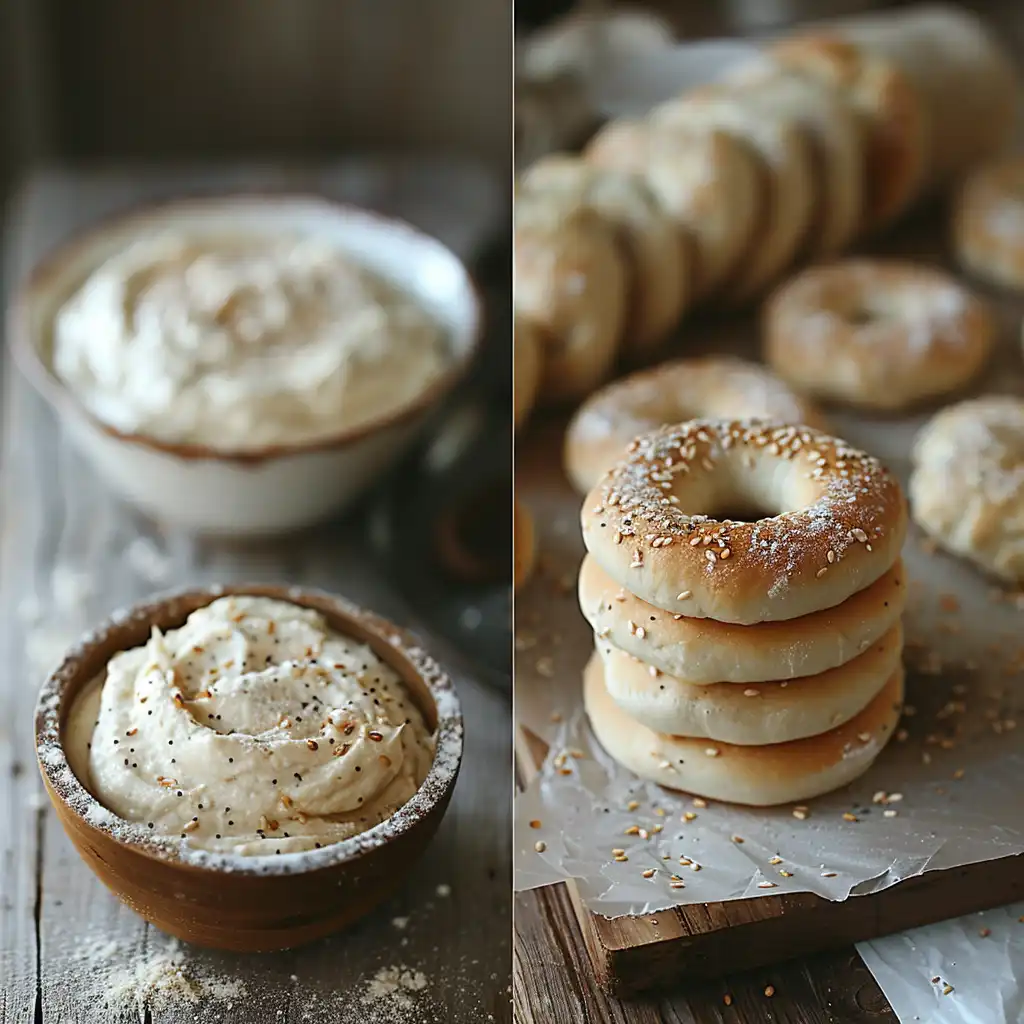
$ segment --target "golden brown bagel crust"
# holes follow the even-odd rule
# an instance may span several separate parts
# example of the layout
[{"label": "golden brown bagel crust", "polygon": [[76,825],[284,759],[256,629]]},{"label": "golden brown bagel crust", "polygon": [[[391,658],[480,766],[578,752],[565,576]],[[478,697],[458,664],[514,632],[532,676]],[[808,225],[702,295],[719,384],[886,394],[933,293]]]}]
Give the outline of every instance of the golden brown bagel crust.
[{"label": "golden brown bagel crust", "polygon": [[750,417],[805,424],[821,429],[825,423],[819,411],[763,365],[728,356],[708,356],[667,362],[614,381],[586,400],[574,417],[566,433],[564,460],[567,474],[576,489],[586,494],[612,465],[625,455],[625,447],[634,437],[668,423],[682,422],[693,417]]},{"label": "golden brown bagel crust", "polygon": [[878,693],[901,663],[903,636],[899,622],[855,659],[822,673],[795,680],[780,680],[737,685],[728,682],[694,686],[656,670],[604,640],[597,639],[596,648],[603,663],[606,687],[613,700],[630,717],[658,733],[717,740],[738,745],[766,745],[799,739],[829,731],[859,713]]},{"label": "golden brown bagel crust", "polygon": [[903,261],[854,259],[808,269],[782,286],[765,306],[763,329],[765,361],[795,387],[809,394],[876,410],[897,410],[960,389],[978,374],[989,358],[995,338],[994,320],[988,306],[943,271]]},{"label": "golden brown bagel crust", "polygon": [[[879,461],[833,437],[806,427],[769,425],[759,421],[695,420],[646,434],[631,444],[632,451],[587,495],[581,515],[583,538],[588,550],[615,581],[650,604],[681,614],[743,624],[793,618],[836,605],[881,577],[897,561],[906,531],[907,512],[900,484]],[[714,519],[715,514],[738,504],[768,511],[769,517],[747,522]]]},{"label": "golden brown bagel crust", "polygon": [[770,48],[769,55],[784,66],[837,89],[861,119],[864,138],[864,171],[866,187],[866,229],[873,229],[888,223],[905,210],[920,192],[925,177],[929,127],[925,105],[904,73],[891,61],[863,50],[835,36],[817,34],[786,39]]},{"label": "golden brown bagel crust", "polygon": [[822,673],[856,657],[897,624],[907,601],[906,573],[901,560],[873,584],[834,607],[793,619],[742,626],[683,616],[658,609],[631,594],[611,580],[592,556],[586,555],[580,571],[578,585],[580,608],[596,634],[646,663],[689,684],[752,683],[767,679],[790,679]]},{"label": "golden brown bagel crust", "polygon": [[602,662],[595,652],[584,671],[584,703],[595,736],[610,756],[628,769],[663,786],[712,799],[754,806],[768,806],[805,800],[844,786],[867,770],[894,733],[902,709],[903,693],[903,668],[897,668],[879,694],[858,715],[836,728],[816,736],[767,746],[743,746],[657,733],[628,717],[614,702],[606,689]]}]

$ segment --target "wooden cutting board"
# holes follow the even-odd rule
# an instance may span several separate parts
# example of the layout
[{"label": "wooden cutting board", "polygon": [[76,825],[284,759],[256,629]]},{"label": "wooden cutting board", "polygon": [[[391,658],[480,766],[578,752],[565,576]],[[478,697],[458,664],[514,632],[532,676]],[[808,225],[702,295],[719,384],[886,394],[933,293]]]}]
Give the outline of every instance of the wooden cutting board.
[{"label": "wooden cutting board", "polygon": [[[649,990],[748,970],[806,954],[848,946],[856,942],[1017,901],[1024,897],[1024,855],[940,871],[932,871],[874,894],[833,902],[810,893],[780,895],[685,906],[648,915],[606,918],[587,909],[572,882],[566,885],[597,977],[612,994],[623,997]],[[516,758],[524,783],[535,775],[547,752],[546,743],[525,727],[516,728]]]},{"label": "wooden cutting board", "polygon": [[[746,970],[1012,902],[1024,898],[1024,855],[947,870],[931,871],[878,892],[834,902],[810,893],[775,895],[685,906],[647,915],[606,918],[587,909],[571,881],[567,886],[597,978],[616,997]],[[579,543],[569,535],[576,529],[579,500],[566,482],[560,465],[565,419],[548,418],[532,424],[528,434],[516,442],[516,493],[535,512],[540,540],[539,577],[516,596],[517,631],[555,631],[562,639],[586,627],[575,607],[574,577],[567,570],[566,550]],[[549,672],[537,673],[535,665],[546,649],[537,646],[517,657],[516,685],[570,686],[583,669],[582,659],[576,668],[561,660],[553,682]],[[536,775],[548,751],[545,742],[521,723],[516,730],[516,753],[520,779],[525,785]]]}]

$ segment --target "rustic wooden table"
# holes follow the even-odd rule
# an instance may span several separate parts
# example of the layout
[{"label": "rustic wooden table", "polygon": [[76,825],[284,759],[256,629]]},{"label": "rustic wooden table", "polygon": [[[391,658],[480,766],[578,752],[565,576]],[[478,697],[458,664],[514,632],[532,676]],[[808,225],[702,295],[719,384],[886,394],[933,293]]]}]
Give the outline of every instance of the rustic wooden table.
[{"label": "rustic wooden table", "polygon": [[[0,808],[0,1023],[5,1024],[84,1024],[130,1020],[169,1024],[196,1021],[296,1022],[310,1020],[475,1024],[509,1021],[511,728],[508,695],[475,683],[471,670],[444,642],[430,643],[456,676],[466,721],[466,756],[452,806],[427,855],[396,898],[349,932],[296,951],[260,956],[231,955],[176,946],[110,895],[77,857],[43,795],[33,753],[32,714],[37,686],[68,640],[116,608],[164,586],[230,580],[294,581],[336,591],[416,628],[415,616],[383,578],[366,539],[366,518],[361,512],[285,543],[237,547],[200,542],[143,519],[114,501],[64,441],[52,415],[15,370],[3,367],[3,461],[0,470]],[[6,275],[8,285],[67,233],[105,213],[149,196],[283,179],[284,175],[249,171],[234,173],[45,173],[34,178],[9,208]],[[342,168],[320,176],[296,175],[295,186],[319,188],[372,205],[394,206],[459,247],[470,243],[464,219],[437,223],[443,203],[421,195],[402,206],[411,174],[375,176]]]}]

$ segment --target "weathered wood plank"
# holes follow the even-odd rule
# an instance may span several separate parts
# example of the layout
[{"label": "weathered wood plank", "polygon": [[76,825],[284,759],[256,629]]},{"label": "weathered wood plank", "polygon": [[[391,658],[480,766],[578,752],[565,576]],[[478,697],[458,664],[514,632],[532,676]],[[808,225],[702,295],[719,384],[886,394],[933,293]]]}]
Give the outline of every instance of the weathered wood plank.
[{"label": "weathered wood plank", "polygon": [[[81,863],[50,811],[35,812],[27,799],[37,789],[30,721],[39,674],[30,672],[27,654],[76,634],[113,610],[159,587],[216,580],[288,580],[332,589],[415,626],[408,611],[380,578],[360,514],[281,544],[235,545],[200,542],[147,521],[115,502],[65,443],[45,406],[8,367],[7,463],[0,500],[4,557],[0,591],[0,650],[12,674],[0,684],[0,837],[0,893],[17,895],[0,914],[0,965],[4,965],[0,1022],[14,1024],[35,1020],[37,941],[42,1023],[80,1024],[147,1019],[157,1024],[237,1019],[227,1003],[242,1001],[246,1021],[364,1020],[443,1020],[454,1024],[509,1019],[511,743],[508,698],[480,687],[464,674],[458,679],[467,723],[466,759],[451,809],[415,878],[380,912],[351,931],[301,950],[262,956],[240,956],[180,947],[187,977],[240,984],[237,993],[195,1004],[183,996],[105,1006],[100,994],[174,948],[165,937],[118,903]],[[56,174],[40,176],[23,196],[13,219],[14,276],[74,227],[141,198],[194,188],[197,177],[115,174],[81,177]],[[395,1002],[362,1003],[376,971],[398,965],[422,972],[427,984],[405,1011]],[[16,610],[28,594],[38,606],[38,623],[23,637]],[[132,554],[140,537],[153,548],[153,567]],[[16,756],[26,769],[9,785],[9,761]],[[414,195],[410,219],[431,204]],[[226,183],[250,184],[252,175],[230,175]],[[344,169],[330,180],[362,182]],[[374,199],[374,188],[364,184],[361,199]],[[467,244],[465,224],[454,231]],[[225,183],[206,175],[207,187]]]}]

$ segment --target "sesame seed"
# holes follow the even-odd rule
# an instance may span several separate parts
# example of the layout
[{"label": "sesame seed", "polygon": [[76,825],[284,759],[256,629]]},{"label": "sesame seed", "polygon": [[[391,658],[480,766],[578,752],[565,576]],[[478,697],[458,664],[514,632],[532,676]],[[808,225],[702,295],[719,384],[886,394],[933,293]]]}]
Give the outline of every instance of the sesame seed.
[{"label": "sesame seed", "polygon": [[710,747],[705,749],[705,754],[710,757],[716,757],[720,755],[720,750],[716,748]]},{"label": "sesame seed", "polygon": [[532,829],[540,829],[542,826],[542,821],[535,819],[529,822],[529,827]]},{"label": "sesame seed", "polygon": [[651,878],[656,874],[655,869],[649,868],[642,871],[642,875],[646,880]]},{"label": "sesame seed", "polygon": [[546,850],[546,844],[542,841],[538,840],[534,845],[535,852],[542,853]]},{"label": "sesame seed", "polygon": [[687,600],[692,596],[692,592],[690,590],[686,590],[681,592],[677,595],[676,600],[681,601]]},{"label": "sesame seed", "polygon": [[775,993],[775,988],[771,985],[767,985],[764,990],[764,996],[771,998]]},{"label": "sesame seed", "polygon": [[748,688],[744,690],[744,696],[749,697],[753,697],[758,696],[760,692],[756,689],[752,688]]}]

